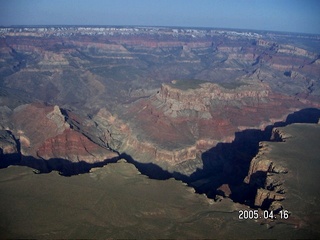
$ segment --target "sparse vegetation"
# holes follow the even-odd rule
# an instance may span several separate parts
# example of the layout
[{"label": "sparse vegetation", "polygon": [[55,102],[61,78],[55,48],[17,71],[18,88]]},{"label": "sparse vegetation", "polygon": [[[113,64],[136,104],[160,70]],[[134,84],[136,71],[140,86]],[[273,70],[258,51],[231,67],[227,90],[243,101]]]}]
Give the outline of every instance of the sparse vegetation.
[{"label": "sparse vegetation", "polygon": [[[174,80],[169,83],[170,86],[176,88],[183,90],[194,89],[200,88],[200,84],[207,83],[209,83],[209,81],[202,80],[196,79],[182,79],[178,80]],[[237,81],[239,82],[217,82],[219,83],[213,82],[224,88],[229,89],[235,89],[239,87],[244,85],[248,85],[247,83],[241,82]]]},{"label": "sparse vegetation", "polygon": [[182,90],[195,89],[200,88],[200,84],[207,83],[208,81],[201,80],[195,79],[182,79],[180,80],[173,80],[169,85],[175,88],[181,89]]},{"label": "sparse vegetation", "polygon": [[241,86],[248,85],[247,83],[241,82],[219,82],[221,83],[217,83],[224,88],[229,89],[235,89]]}]

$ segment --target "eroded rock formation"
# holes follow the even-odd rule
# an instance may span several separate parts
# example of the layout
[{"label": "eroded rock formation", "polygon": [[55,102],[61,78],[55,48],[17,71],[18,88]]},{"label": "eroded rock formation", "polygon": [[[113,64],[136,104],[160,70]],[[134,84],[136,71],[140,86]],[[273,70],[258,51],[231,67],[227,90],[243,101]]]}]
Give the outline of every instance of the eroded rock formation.
[{"label": "eroded rock formation", "polygon": [[[268,157],[268,153],[270,152],[270,148],[267,142],[260,142],[259,146],[260,148],[258,154],[253,158],[251,162],[249,171],[247,176],[244,181],[246,183],[257,190],[254,201],[254,206],[266,208],[270,210],[281,210],[282,208],[280,201],[285,199],[285,190],[283,186],[284,181],[281,174],[288,174],[288,169],[280,164],[276,162]],[[271,140],[275,140],[283,142],[287,139],[291,137],[289,134],[284,132],[278,128],[273,128]]]},{"label": "eroded rock formation", "polygon": [[[249,129],[263,129],[267,126],[284,120],[288,114],[300,109],[320,106],[319,53],[314,43],[320,40],[315,36],[297,36],[278,33],[265,33],[208,29],[136,28],[120,28],[55,27],[51,28],[0,28],[0,51],[2,64],[0,68],[1,91],[0,122],[1,129],[11,131],[19,143],[22,155],[43,158],[63,158],[73,161],[102,161],[110,156],[126,153],[141,163],[152,163],[170,172],[189,176],[199,169],[204,169],[203,154],[221,143],[233,143],[237,132]],[[275,168],[266,163],[256,163],[256,169]]]},{"label": "eroded rock formation", "polygon": [[[7,131],[1,130],[4,134],[1,146],[3,154],[16,153],[20,151],[22,155],[46,160],[55,159],[64,159],[73,162],[78,162],[82,161],[90,163],[99,162],[117,157],[117,154],[96,144],[82,134],[72,129],[63,116],[60,109],[57,105],[53,106],[47,106],[37,103],[39,104],[30,104],[22,105],[14,109],[11,119],[13,125],[11,130],[12,136]],[[19,143],[20,149],[15,146]]]},{"label": "eroded rock formation", "polygon": [[0,130],[0,156],[4,157],[6,155],[17,153],[18,153],[19,149],[18,148],[15,140],[14,137],[9,131],[5,130]]}]

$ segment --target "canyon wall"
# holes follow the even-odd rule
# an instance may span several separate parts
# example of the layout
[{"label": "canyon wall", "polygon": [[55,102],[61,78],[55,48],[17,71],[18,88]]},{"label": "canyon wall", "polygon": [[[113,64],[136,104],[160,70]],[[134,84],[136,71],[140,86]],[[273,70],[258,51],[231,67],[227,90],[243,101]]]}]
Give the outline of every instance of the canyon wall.
[{"label": "canyon wall", "polygon": [[320,95],[318,50],[310,42],[318,41],[316,36],[307,36],[302,43],[299,36],[288,36],[280,33],[264,34],[256,32],[206,29],[170,28],[131,28],[101,27],[97,28],[77,27],[27,28],[0,28],[0,44],[1,64],[0,68],[1,94],[1,128],[12,133],[21,143],[22,154],[46,159],[53,158],[65,158],[71,161],[97,162],[125,152],[138,161],[146,163],[154,162],[172,173],[185,163],[196,161],[194,168],[201,167],[202,154],[220,143],[232,143],[237,132],[247,129],[263,129],[274,122],[284,120],[287,114],[304,108],[319,107]]}]

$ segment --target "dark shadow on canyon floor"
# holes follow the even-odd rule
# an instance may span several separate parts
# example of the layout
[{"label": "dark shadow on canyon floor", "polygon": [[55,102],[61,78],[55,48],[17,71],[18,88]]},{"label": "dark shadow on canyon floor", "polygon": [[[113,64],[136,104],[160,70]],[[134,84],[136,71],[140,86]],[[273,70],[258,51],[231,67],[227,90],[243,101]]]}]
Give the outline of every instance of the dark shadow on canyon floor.
[{"label": "dark shadow on canyon floor", "polygon": [[26,166],[35,169],[34,172],[38,174],[47,173],[54,171],[58,171],[61,175],[65,176],[69,176],[87,173],[93,168],[98,167],[102,167],[110,163],[115,163],[120,159],[117,157],[111,159],[107,159],[101,162],[93,163],[89,163],[82,161],[76,163],[71,161],[60,158],[53,158],[48,160],[40,159],[35,158],[31,156],[25,156],[21,157],[21,155],[17,154],[13,154],[8,156],[0,161],[0,168],[5,168],[11,165],[22,166]]},{"label": "dark shadow on canyon floor", "polygon": [[0,168],[5,168],[11,165],[16,165],[27,166],[36,169],[36,173],[47,173],[53,171],[59,171],[62,176],[70,176],[89,172],[91,168],[102,167],[110,163],[114,163],[122,158],[133,164],[141,173],[152,179],[165,180],[173,177],[186,183],[195,189],[197,193],[204,193],[210,198],[216,198],[216,194],[221,194],[217,189],[223,184],[228,184],[232,193],[230,198],[234,201],[246,204],[252,206],[252,199],[258,187],[253,187],[242,182],[248,173],[251,159],[259,152],[259,141],[270,141],[273,128],[285,126],[294,123],[318,123],[320,116],[320,109],[309,108],[290,114],[287,118],[285,122],[278,122],[273,125],[267,126],[264,130],[250,129],[235,133],[235,138],[233,142],[229,143],[220,143],[202,154],[201,158],[203,163],[203,169],[198,169],[189,176],[177,172],[171,173],[165,170],[153,163],[142,163],[125,153],[120,153],[119,156],[112,159],[107,159],[102,162],[89,164],[85,162],[74,163],[64,159],[54,159],[46,160],[22,156],[18,154],[8,155],[0,161]]},{"label": "dark shadow on canyon floor", "polygon": [[[252,206],[253,198],[257,190],[258,186],[250,186],[242,182],[248,173],[251,161],[259,151],[259,142],[264,141],[270,141],[272,133],[272,129],[275,127],[282,127],[294,123],[318,123],[320,116],[320,109],[308,108],[289,114],[284,122],[276,122],[275,124],[267,126],[264,130],[250,129],[235,133],[235,138],[233,142],[229,143],[220,143],[202,154],[203,168],[194,172],[189,176],[185,176],[178,173],[174,173],[175,178],[182,180],[195,188],[196,192],[200,193],[204,193],[211,198],[215,198],[218,193],[217,189],[223,184],[228,184],[232,193],[230,197],[234,201],[247,204]],[[203,179],[203,183],[199,185],[199,180]],[[272,141],[278,141],[281,139],[275,139]],[[262,178],[267,176],[256,176]]]},{"label": "dark shadow on canyon floor", "polygon": [[134,159],[129,155],[125,153],[121,153],[123,154],[120,154],[120,158],[124,159],[129,163],[133,164],[139,171],[140,173],[145,175],[152,179],[161,180],[165,180],[173,177],[171,173],[165,170],[164,170],[159,166],[153,163],[143,163],[139,162]]}]

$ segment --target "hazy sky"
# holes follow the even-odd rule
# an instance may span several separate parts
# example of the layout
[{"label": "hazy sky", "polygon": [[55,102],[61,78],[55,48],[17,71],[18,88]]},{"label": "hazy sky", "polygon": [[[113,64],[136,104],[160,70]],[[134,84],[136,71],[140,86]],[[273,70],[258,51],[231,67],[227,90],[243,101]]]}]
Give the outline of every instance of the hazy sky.
[{"label": "hazy sky", "polygon": [[0,25],[47,25],[51,24],[56,25],[113,25],[176,26],[211,27],[253,29],[287,31],[293,32],[320,33],[320,0],[0,0]]}]

